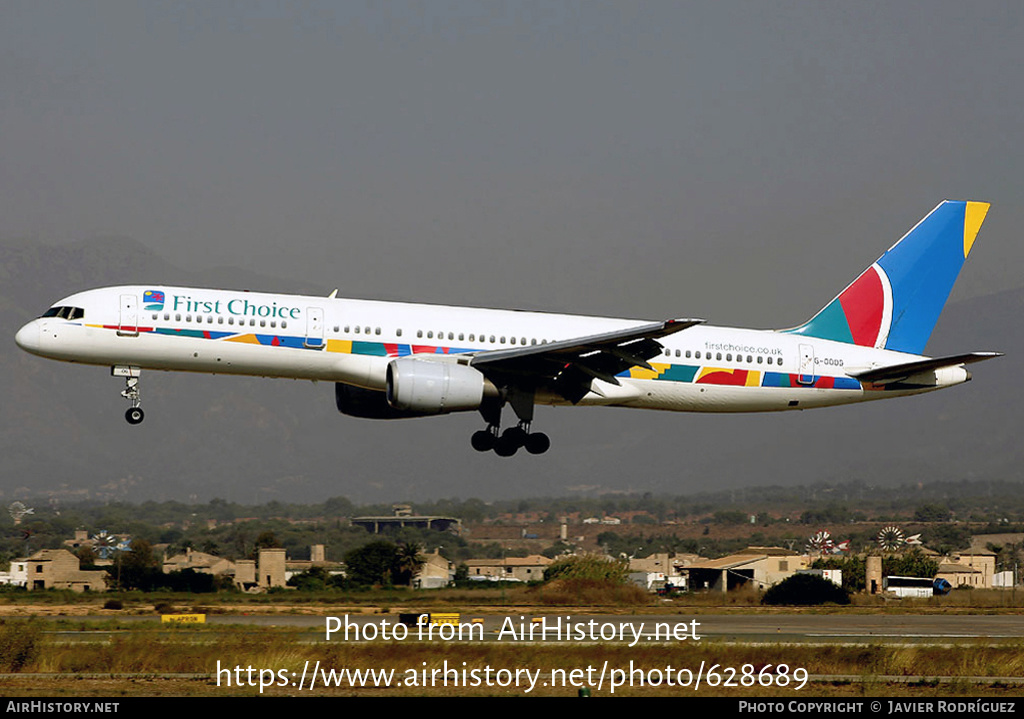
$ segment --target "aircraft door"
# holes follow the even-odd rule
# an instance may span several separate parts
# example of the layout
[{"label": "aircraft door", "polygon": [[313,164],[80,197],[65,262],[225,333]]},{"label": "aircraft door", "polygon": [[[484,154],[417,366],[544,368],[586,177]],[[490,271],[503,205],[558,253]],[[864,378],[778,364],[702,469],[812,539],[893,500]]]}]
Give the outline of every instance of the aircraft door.
[{"label": "aircraft door", "polygon": [[120,306],[119,323],[117,333],[120,336],[138,336],[138,298],[136,295],[124,294],[120,296]]},{"label": "aircraft door", "polygon": [[800,357],[800,366],[798,378],[799,383],[805,385],[813,385],[816,379],[815,372],[815,357],[813,345],[803,344],[799,345]]},{"label": "aircraft door", "polygon": [[323,349],[325,345],[324,340],[324,312],[322,308],[316,307],[308,307],[306,311],[307,328],[306,329],[306,336],[304,340],[304,346],[313,349]]}]

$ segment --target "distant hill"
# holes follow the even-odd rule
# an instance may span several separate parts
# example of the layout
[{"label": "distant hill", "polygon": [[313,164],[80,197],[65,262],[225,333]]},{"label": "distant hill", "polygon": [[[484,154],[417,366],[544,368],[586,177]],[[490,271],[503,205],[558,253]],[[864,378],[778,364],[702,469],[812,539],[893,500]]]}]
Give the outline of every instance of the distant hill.
[{"label": "distant hill", "polygon": [[32,497],[156,500],[222,497],[250,504],[274,500],[311,501],[342,494],[360,502],[479,496],[485,498],[568,494],[575,490],[689,493],[706,489],[860,479],[876,484],[972,478],[1020,479],[1021,384],[1016,373],[1024,353],[1024,290],[1018,289],[948,306],[928,349],[933,355],[975,350],[1001,350],[1009,356],[974,366],[973,383],[922,397],[809,412],[728,416],[644,412],[639,410],[539,408],[535,424],[553,437],[553,450],[543,457],[519,456],[506,460],[471,450],[468,436],[483,423],[475,412],[428,420],[359,421],[336,413],[330,384],[167,373],[143,373],[142,392],[148,419],[136,428],[123,422],[122,382],[103,369],[47,361],[21,352],[12,341],[17,328],[63,296],[88,287],[127,283],[178,284],[312,293],[324,290],[222,267],[194,272],[175,267],[133,240],[110,238],[53,248],[24,240],[0,244],[0,501]]}]

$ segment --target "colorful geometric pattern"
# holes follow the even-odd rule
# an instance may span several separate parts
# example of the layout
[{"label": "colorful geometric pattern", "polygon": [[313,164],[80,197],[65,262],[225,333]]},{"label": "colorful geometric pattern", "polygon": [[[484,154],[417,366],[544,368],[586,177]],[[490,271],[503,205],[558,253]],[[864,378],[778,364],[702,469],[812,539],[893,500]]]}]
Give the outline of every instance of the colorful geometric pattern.
[{"label": "colorful geometric pattern", "polygon": [[[635,367],[620,373],[618,377],[711,385],[745,387],[771,387],[797,389],[837,389],[846,390],[895,389],[894,386],[877,387],[846,377],[816,376],[813,385],[799,382],[800,375],[791,373],[664,363],[651,363],[651,369]],[[477,352],[476,349],[413,344],[343,340],[331,340],[326,342],[326,352],[394,358],[426,354],[456,354]],[[138,327],[138,332],[212,340],[217,340],[314,351],[324,351],[306,346],[304,337],[249,333],[241,334],[211,330]],[[114,330],[122,329],[115,325],[87,325],[93,327]]]},{"label": "colorful geometric pattern", "polygon": [[813,337],[916,354],[922,353],[963,264],[971,249],[989,208],[986,202],[944,201],[807,323],[787,332]]}]

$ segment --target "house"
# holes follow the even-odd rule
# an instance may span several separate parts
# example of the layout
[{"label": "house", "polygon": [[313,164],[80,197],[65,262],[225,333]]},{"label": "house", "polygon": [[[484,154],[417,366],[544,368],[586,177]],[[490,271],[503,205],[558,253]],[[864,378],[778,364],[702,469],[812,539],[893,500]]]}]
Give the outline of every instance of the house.
[{"label": "house", "polygon": [[512,557],[501,559],[478,559],[465,561],[469,571],[469,579],[475,579],[497,581],[542,581],[545,568],[553,562],[549,559],[539,555],[532,555],[525,557]]},{"label": "house", "polygon": [[44,549],[25,559],[17,560],[11,565],[24,563],[25,585],[28,590],[53,589],[70,589],[74,591],[106,591],[106,586],[107,571],[95,570],[84,571],[80,569],[80,561],[75,555],[64,549]]},{"label": "house", "polygon": [[439,550],[435,549],[434,553],[420,553],[419,558],[425,561],[413,579],[413,585],[418,588],[429,589],[447,587],[454,578],[454,569],[451,562],[439,554]]},{"label": "house", "polygon": [[234,563],[221,557],[187,548],[184,553],[175,555],[164,560],[162,570],[165,574],[186,569],[191,569],[198,573],[218,575],[227,574],[233,574],[235,567]]},{"label": "house", "polygon": [[692,590],[705,589],[726,592],[752,582],[757,589],[765,589],[808,567],[809,558],[779,547],[749,547],[738,553],[717,559],[694,562],[682,570],[688,575],[688,587]]},{"label": "house", "polygon": [[996,565],[996,554],[990,551],[982,549],[970,551],[954,553],[939,562],[939,569],[935,577],[947,580],[955,588],[963,586],[968,586],[974,588],[992,588]]}]

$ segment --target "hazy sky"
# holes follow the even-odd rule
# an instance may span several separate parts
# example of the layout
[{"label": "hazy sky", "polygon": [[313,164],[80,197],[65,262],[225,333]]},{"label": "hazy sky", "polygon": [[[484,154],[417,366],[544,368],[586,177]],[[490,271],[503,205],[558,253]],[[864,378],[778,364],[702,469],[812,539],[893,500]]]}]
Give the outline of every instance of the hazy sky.
[{"label": "hazy sky", "polygon": [[[26,238],[48,244],[108,236],[132,237],[187,270],[221,265],[289,279],[295,292],[510,307],[646,318],[701,317],[714,324],[785,328],[807,319],[944,198],[992,201],[993,207],[953,295],[954,302],[1024,286],[1024,186],[1024,2],[795,2],[461,3],[62,2],[0,1],[0,239]],[[482,424],[475,413],[421,423],[370,423],[337,416],[330,388],[296,383],[280,393],[254,381],[151,376],[152,419],[134,433],[131,447],[142,456],[166,444],[168,428],[217,415],[218,392],[260,396],[304,433],[315,427],[331,439],[295,449],[295,474],[335,481],[329,492],[384,499],[441,494],[500,496],[596,481],[616,486],[692,488],[847,477],[861,459],[888,458],[927,468],[949,455],[983,476],[988,458],[999,458],[998,477],[1019,450],[1019,402],[1001,406],[993,382],[1017,383],[1018,358],[1008,357],[968,387],[896,405],[766,417],[704,417],[608,410],[542,410],[537,421],[556,446],[541,462],[502,462],[469,449],[468,435]],[[24,357],[19,367],[97,395],[72,409],[110,443],[126,432],[109,378]],[[997,323],[1001,335],[939,337],[941,354],[1018,346],[1021,326],[1015,318]],[[811,467],[791,468],[810,443],[826,453]],[[116,477],[139,464],[130,456],[97,468]],[[209,425],[209,437],[230,437],[230,415]],[[156,471],[148,480],[161,492],[179,486]],[[165,283],[162,277],[125,277],[123,283]],[[378,472],[381,446],[389,448],[388,471]],[[82,287],[53,287],[53,301]],[[181,406],[160,399],[163,392],[182,396]]]},{"label": "hazy sky", "polygon": [[809,316],[943,198],[990,200],[995,206],[955,297],[1020,286],[1023,249],[1016,234],[1021,222],[1024,7],[1020,2],[780,3],[497,3],[23,2],[0,3],[0,237],[62,242],[102,235],[131,236],[187,268],[217,263],[296,278],[295,290],[339,294],[645,317],[700,316],[716,323],[787,327]]}]

